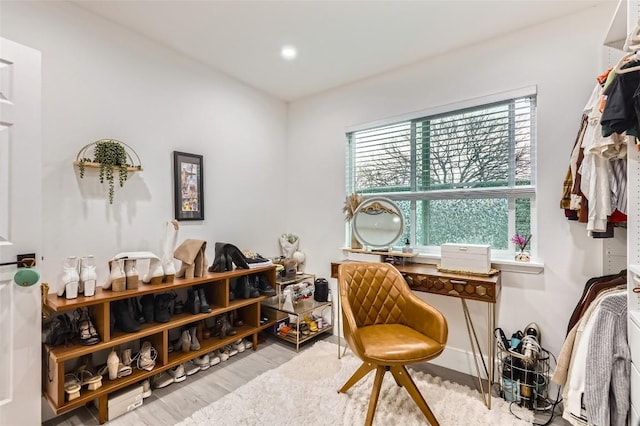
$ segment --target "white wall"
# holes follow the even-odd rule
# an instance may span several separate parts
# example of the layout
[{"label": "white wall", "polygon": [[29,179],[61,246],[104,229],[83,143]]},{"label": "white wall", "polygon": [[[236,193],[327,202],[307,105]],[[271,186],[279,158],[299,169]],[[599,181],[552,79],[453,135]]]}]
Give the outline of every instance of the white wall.
[{"label": "white wall", "polygon": [[[344,246],[344,225],[342,207],[345,195],[345,128],[394,116],[510,90],[535,85],[538,89],[538,233],[536,237],[540,256],[544,262],[544,272],[538,276],[505,272],[502,276],[502,292],[498,309],[498,325],[510,333],[534,320],[541,326],[542,345],[557,354],[563,342],[569,316],[577,302],[587,279],[601,273],[602,242],[587,237],[584,225],[566,220],[559,204],[570,151],[574,143],[583,107],[591,92],[600,69],[601,45],[613,8],[608,4],[580,14],[516,32],[508,36],[471,46],[374,78],[295,102],[290,105],[288,138],[289,164],[288,194],[310,194],[313,198],[307,202],[293,205],[289,226],[301,235],[301,248],[309,253],[307,269],[327,278],[330,274],[330,262],[341,258],[340,247]],[[459,354],[470,349],[459,301],[452,298],[431,295],[424,297],[443,310],[450,324],[449,349],[436,362],[461,371]],[[486,304],[470,302],[470,306],[482,343],[486,340]]]},{"label": "white wall", "polygon": [[[208,257],[212,261],[214,241],[226,241],[268,256],[280,254],[276,239],[285,229],[279,193],[285,180],[284,157],[286,138],[286,104],[237,81],[74,6],[63,2],[2,2],[2,36],[42,51],[43,123],[43,198],[44,260],[40,265],[44,280],[56,288],[64,256],[94,254],[98,260],[99,283],[105,282],[108,274],[107,260],[120,251],[149,250],[159,253],[164,222],[173,218],[172,150],[204,155],[205,217],[204,222],[181,222],[178,243],[189,237],[208,240]],[[139,154],[144,171],[132,175],[123,188],[116,189],[114,204],[109,206],[106,187],[98,182],[96,170],[88,171],[84,179],[80,179],[78,171],[72,164],[81,147],[101,138],[113,138],[126,142]]]}]

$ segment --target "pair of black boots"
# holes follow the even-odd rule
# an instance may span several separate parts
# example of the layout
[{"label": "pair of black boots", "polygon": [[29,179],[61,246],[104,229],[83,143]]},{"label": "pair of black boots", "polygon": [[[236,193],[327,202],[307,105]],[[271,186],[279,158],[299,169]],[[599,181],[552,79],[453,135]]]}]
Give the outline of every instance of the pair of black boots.
[{"label": "pair of black boots", "polygon": [[263,295],[269,297],[276,296],[276,291],[270,284],[265,274],[253,274],[251,275],[238,277],[236,280],[231,282],[230,295],[230,300],[255,298]]},{"label": "pair of black boots", "polygon": [[250,269],[246,258],[244,255],[237,247],[231,244],[216,242],[214,252],[214,259],[212,265],[208,268],[209,272],[224,272],[233,270],[233,264],[235,264],[237,268]]},{"label": "pair of black boots", "polygon": [[175,295],[171,293],[161,293],[156,295],[148,294],[141,297],[140,301],[142,318],[142,322],[150,323],[154,322],[161,323],[165,323],[169,321],[171,317],[171,303],[175,297]]},{"label": "pair of black boots", "polygon": [[206,313],[210,313],[212,311],[211,307],[208,303],[206,297],[204,289],[202,286],[197,286],[188,289],[187,302],[186,300],[185,309],[192,314]]}]

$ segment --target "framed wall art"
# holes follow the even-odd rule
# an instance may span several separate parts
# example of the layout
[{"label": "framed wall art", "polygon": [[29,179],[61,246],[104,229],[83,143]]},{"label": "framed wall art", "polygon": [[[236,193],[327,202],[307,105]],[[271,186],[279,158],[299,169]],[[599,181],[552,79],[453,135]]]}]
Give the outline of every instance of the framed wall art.
[{"label": "framed wall art", "polygon": [[203,196],[204,192],[203,181],[203,156],[174,151],[173,153],[174,163],[174,197],[175,219],[179,221],[186,220],[204,220],[204,201]]}]

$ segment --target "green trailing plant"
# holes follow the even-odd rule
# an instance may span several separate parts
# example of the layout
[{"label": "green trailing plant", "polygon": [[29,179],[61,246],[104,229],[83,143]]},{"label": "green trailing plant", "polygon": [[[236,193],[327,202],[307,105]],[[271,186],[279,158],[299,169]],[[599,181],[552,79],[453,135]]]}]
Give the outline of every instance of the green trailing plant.
[{"label": "green trailing plant", "polygon": [[[127,160],[128,156],[124,146],[116,140],[104,139],[95,143],[94,150],[94,157],[93,162],[98,163],[100,167],[99,172],[99,179],[102,184],[106,178],[109,185],[109,201],[112,205],[114,194],[114,168],[118,167],[119,184],[121,188],[128,177],[128,167]],[[79,161],[80,173],[80,177],[84,177],[84,163],[92,160],[84,158]]]}]

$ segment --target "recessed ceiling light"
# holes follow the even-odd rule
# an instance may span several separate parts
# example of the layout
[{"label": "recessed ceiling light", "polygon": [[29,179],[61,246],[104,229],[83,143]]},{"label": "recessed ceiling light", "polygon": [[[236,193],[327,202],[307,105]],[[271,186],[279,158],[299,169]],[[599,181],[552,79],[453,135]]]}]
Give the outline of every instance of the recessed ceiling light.
[{"label": "recessed ceiling light", "polygon": [[288,45],[282,47],[281,52],[281,56],[286,60],[291,60],[295,59],[297,55],[297,51],[295,47]]}]

